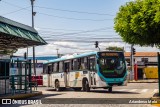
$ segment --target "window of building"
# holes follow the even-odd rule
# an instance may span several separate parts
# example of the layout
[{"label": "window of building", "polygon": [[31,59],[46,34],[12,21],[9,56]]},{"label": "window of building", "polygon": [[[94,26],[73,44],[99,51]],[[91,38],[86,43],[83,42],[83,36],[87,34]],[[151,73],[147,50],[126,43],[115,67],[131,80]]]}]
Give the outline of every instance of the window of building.
[{"label": "window of building", "polygon": [[142,58],[141,61],[145,63],[148,63],[148,58]]}]

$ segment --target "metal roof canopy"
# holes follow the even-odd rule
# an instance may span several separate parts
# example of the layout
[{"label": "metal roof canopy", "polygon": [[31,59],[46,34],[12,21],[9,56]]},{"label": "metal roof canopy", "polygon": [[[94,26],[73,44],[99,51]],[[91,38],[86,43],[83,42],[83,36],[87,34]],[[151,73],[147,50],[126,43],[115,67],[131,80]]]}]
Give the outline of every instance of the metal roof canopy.
[{"label": "metal roof canopy", "polygon": [[0,51],[3,50],[17,50],[19,48],[24,48],[32,46],[44,45],[47,44],[38,34],[38,32],[33,28],[29,26],[19,23],[3,17],[1,15],[0,17]]}]

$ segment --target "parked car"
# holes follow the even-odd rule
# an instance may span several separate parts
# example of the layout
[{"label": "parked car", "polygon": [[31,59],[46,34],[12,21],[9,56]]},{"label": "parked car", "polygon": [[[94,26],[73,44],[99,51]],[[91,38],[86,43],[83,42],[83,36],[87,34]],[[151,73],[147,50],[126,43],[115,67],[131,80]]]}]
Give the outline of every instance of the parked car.
[{"label": "parked car", "polygon": [[31,76],[32,79],[31,80],[32,82],[36,82],[38,87],[38,85],[43,85],[43,80],[42,76]]}]

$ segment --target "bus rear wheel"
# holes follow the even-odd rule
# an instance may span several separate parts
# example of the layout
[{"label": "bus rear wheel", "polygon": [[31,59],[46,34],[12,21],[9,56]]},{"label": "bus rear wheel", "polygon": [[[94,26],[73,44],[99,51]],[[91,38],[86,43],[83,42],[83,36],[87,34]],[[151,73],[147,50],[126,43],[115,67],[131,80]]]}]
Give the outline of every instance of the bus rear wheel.
[{"label": "bus rear wheel", "polygon": [[84,80],[83,83],[83,91],[89,92],[90,90],[89,84],[87,80]]},{"label": "bus rear wheel", "polygon": [[56,91],[60,91],[60,88],[59,81],[56,81],[55,83],[55,87]]}]

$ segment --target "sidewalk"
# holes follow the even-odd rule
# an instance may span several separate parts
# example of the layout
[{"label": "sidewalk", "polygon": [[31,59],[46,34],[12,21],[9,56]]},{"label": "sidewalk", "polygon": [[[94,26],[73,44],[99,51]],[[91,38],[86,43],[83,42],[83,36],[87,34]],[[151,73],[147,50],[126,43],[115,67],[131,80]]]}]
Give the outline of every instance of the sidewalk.
[{"label": "sidewalk", "polygon": [[158,79],[145,79],[141,80],[136,80],[138,81],[132,80],[133,81],[129,80],[128,83],[158,83]]},{"label": "sidewalk", "polygon": [[42,91],[33,91],[32,93],[28,93],[24,94],[25,93],[21,94],[23,93],[18,93],[14,95],[9,94],[4,96],[0,96],[0,100],[5,99],[13,99],[17,100],[20,99],[24,99],[36,96],[42,95]]}]

